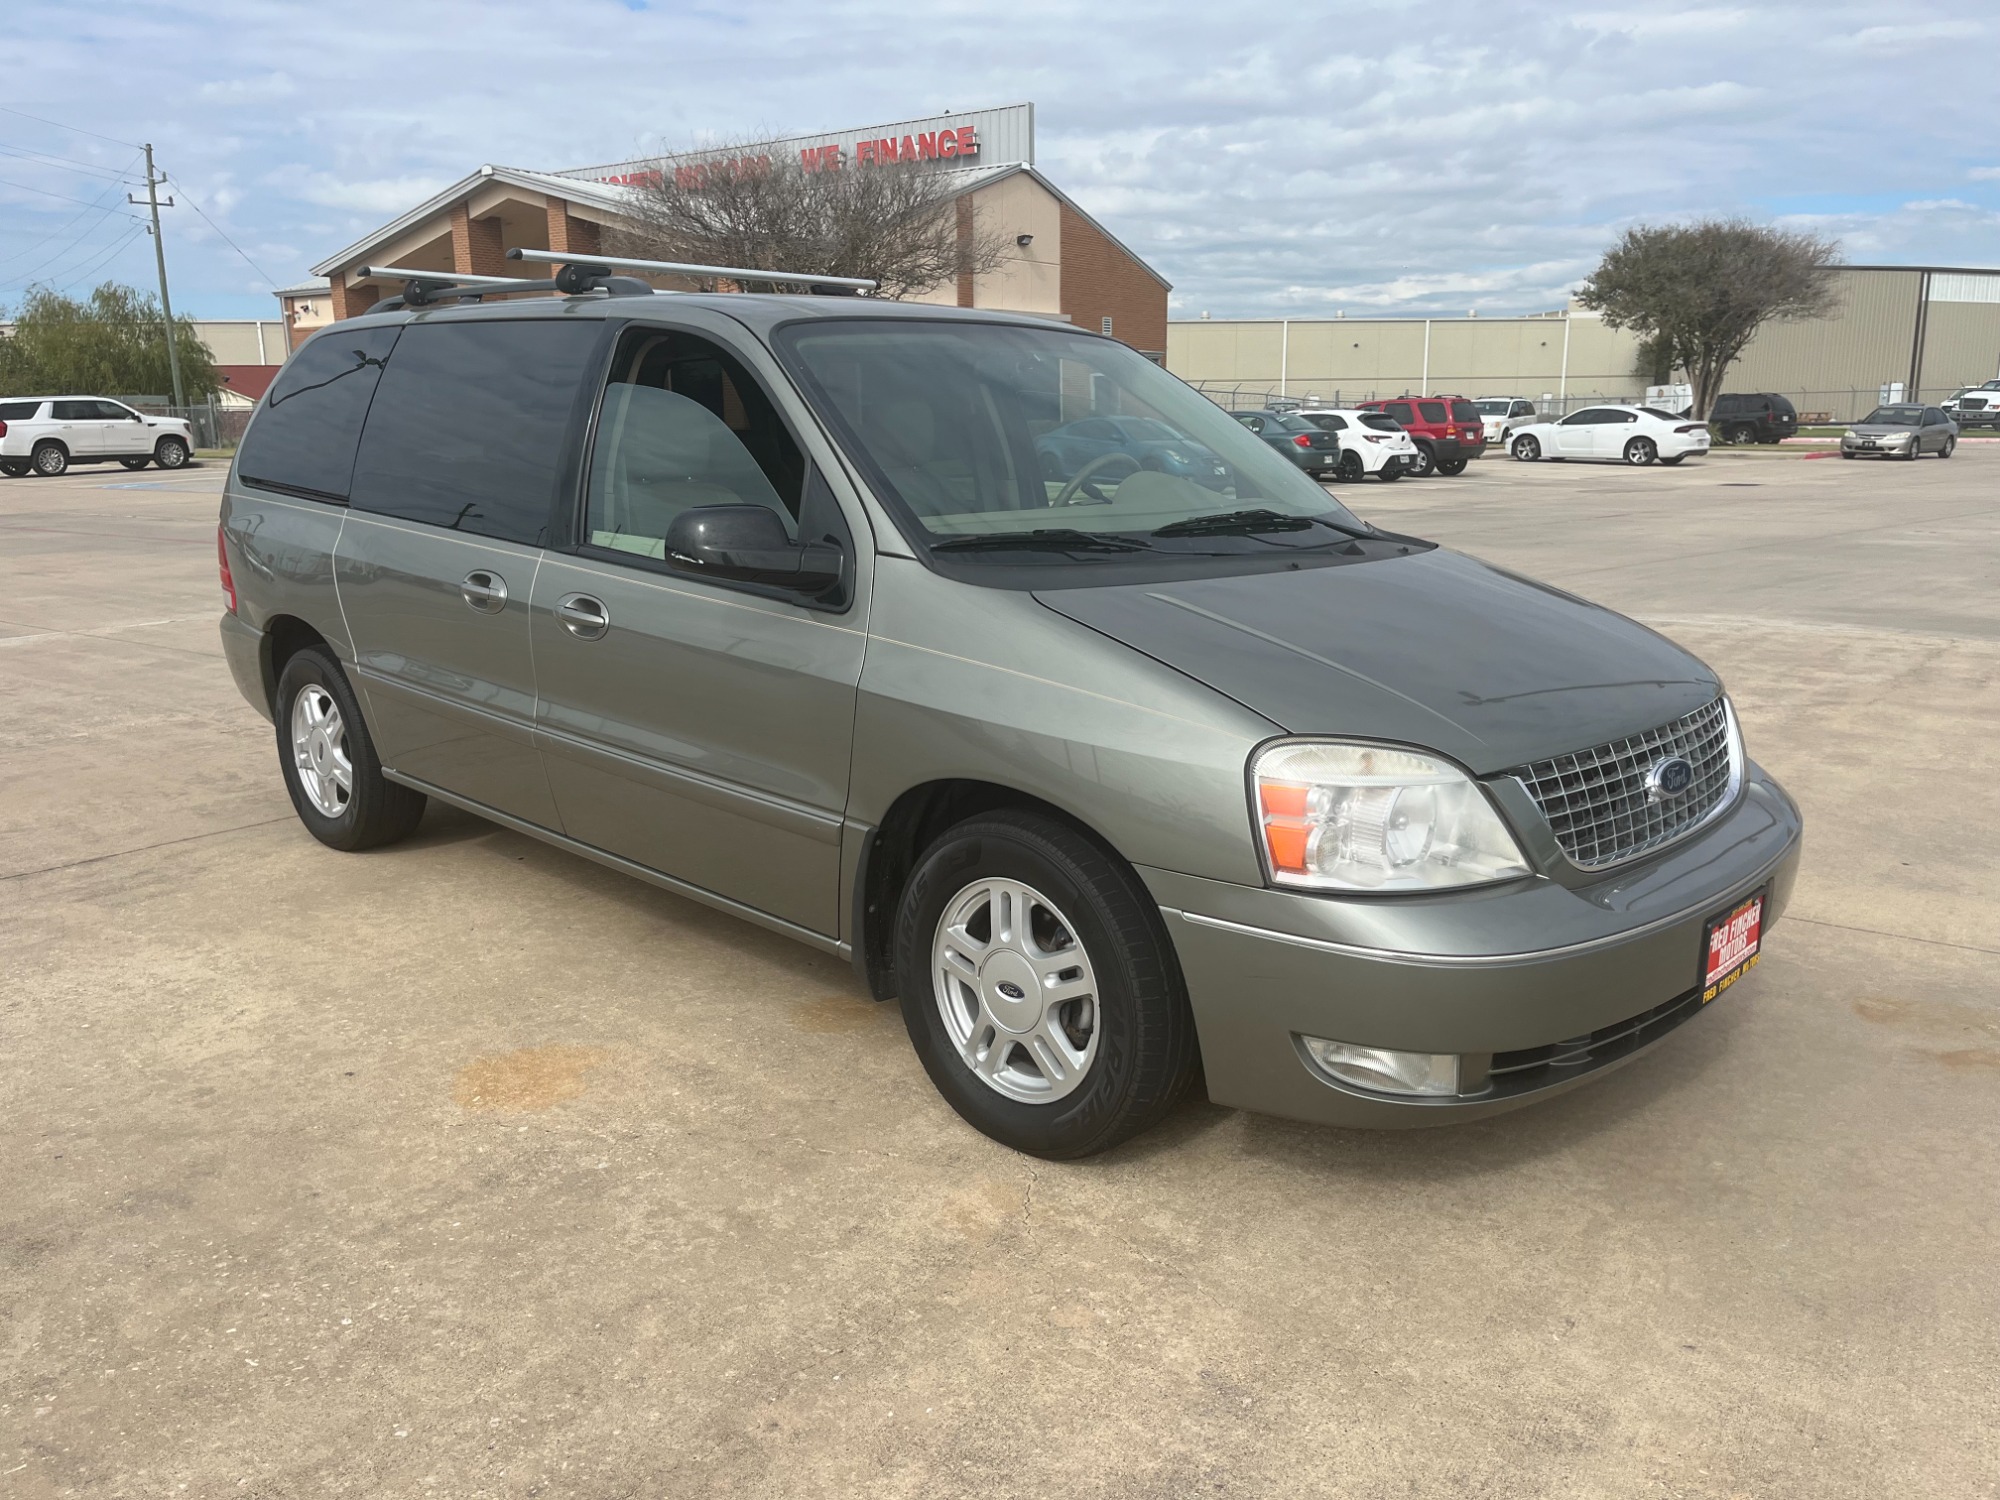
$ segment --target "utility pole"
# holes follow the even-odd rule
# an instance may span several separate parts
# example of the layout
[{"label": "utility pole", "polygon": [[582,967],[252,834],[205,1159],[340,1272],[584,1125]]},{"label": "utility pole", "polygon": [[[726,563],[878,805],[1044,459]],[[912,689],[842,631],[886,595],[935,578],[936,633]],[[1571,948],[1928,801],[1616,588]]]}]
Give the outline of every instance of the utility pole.
[{"label": "utility pole", "polygon": [[[148,143],[144,147],[146,170],[147,202],[151,216],[151,233],[154,241],[161,305],[165,321],[166,343],[170,369],[173,401],[177,408],[186,405],[177,354],[177,342],[170,298],[159,215],[160,202],[156,189],[165,179],[155,173],[152,144]],[[128,194],[128,201],[136,204],[140,201]],[[174,200],[169,196],[165,206],[174,206]]]}]

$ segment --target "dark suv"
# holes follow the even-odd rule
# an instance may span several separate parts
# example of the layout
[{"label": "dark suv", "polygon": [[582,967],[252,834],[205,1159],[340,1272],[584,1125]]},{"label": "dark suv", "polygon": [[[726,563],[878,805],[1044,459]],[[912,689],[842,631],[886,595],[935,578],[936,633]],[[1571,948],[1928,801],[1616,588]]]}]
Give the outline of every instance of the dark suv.
[{"label": "dark suv", "polygon": [[1720,442],[1739,444],[1758,443],[1773,444],[1796,434],[1799,425],[1797,410],[1785,396],[1773,393],[1721,394],[1716,400],[1708,421]]},{"label": "dark suv", "polygon": [[1358,402],[1357,408],[1382,412],[1400,424],[1410,435],[1418,449],[1417,466],[1411,471],[1414,477],[1427,477],[1435,473],[1450,476],[1461,474],[1471,460],[1481,457],[1485,446],[1482,414],[1467,398],[1452,396],[1402,397]]}]

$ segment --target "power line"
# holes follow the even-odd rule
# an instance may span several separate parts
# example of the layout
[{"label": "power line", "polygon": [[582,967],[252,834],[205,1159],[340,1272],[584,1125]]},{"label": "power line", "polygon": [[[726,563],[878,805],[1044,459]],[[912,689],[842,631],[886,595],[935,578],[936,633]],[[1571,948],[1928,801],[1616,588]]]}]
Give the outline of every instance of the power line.
[{"label": "power line", "polygon": [[87,136],[136,150],[142,149],[139,144],[77,127],[66,125],[7,106],[0,106],[0,111],[73,133]]},{"label": "power line", "polygon": [[68,202],[81,204],[87,208],[96,206],[95,202],[90,202],[29,185],[0,178],[0,186],[12,187]]},{"label": "power line", "polygon": [[206,224],[220,236],[257,275],[264,279],[274,292],[277,288],[276,281],[255,262],[196,202],[188,191],[184,181],[177,178],[170,179]]},{"label": "power line", "polygon": [[[11,285],[22,282],[67,254],[102,223],[105,217],[114,211],[115,206],[103,202],[120,184],[114,183],[102,192],[95,202],[42,240],[9,258],[17,260],[33,253],[44,245],[60,237],[88,217],[94,209],[99,215],[98,221],[88,225],[60,249],[25,273],[0,284]],[[136,223],[136,216],[127,215]]]},{"label": "power line", "polygon": [[28,161],[36,165],[52,165],[105,177],[121,177],[125,175],[122,171],[114,171],[100,163],[89,163],[17,146],[0,145],[0,155],[14,156]]},{"label": "power line", "polygon": [[70,279],[63,284],[62,290],[68,290],[88,280],[102,268],[114,260],[143,234],[143,226],[135,226],[113,245],[110,250],[85,266],[69,273]]}]

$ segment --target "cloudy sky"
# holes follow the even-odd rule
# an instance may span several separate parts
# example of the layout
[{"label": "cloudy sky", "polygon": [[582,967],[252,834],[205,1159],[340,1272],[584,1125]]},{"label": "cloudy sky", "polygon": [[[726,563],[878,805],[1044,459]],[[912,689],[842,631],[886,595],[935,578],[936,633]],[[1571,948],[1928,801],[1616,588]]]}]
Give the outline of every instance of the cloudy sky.
[{"label": "cloudy sky", "polygon": [[2000,265],[2000,11],[1825,1],[1712,7],[1496,1],[1445,7],[1301,3],[1262,7],[1015,1],[1006,5],[684,3],[680,0],[408,0],[372,5],[293,5],[270,0],[142,0],[118,7],[12,0],[7,33],[34,48],[0,85],[0,306],[37,281],[78,291],[107,278],[152,285],[152,248],[124,194],[137,179],[136,143],[152,140],[179,204],[165,215],[177,310],[213,317],[275,316],[269,289],[484,162],[550,169],[759,132],[800,133],[1025,100],[1037,103],[1039,166],[1175,283],[1175,316],[1535,310],[1557,305],[1623,225],[1715,211],[1812,226],[1840,238],[1850,261]]}]

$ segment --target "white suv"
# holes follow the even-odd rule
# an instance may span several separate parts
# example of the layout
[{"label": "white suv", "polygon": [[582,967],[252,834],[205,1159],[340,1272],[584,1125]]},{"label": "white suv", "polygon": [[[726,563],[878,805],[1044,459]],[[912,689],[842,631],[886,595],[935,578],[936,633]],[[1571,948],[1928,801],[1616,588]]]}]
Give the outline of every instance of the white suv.
[{"label": "white suv", "polygon": [[1384,481],[1393,481],[1417,469],[1420,457],[1414,442],[1398,422],[1378,411],[1306,407],[1291,413],[1322,430],[1336,435],[1340,444],[1340,457],[1332,478],[1342,482],[1358,482],[1367,474]]},{"label": "white suv", "polygon": [[72,463],[119,461],[129,469],[141,469],[150,461],[165,469],[176,469],[188,463],[193,451],[191,424],[180,418],[146,416],[116,401],[83,397],[0,398],[0,472],[10,477],[62,475]]}]

